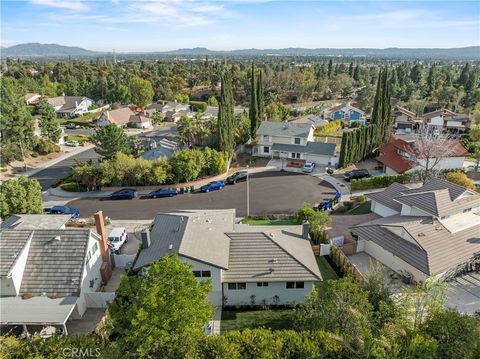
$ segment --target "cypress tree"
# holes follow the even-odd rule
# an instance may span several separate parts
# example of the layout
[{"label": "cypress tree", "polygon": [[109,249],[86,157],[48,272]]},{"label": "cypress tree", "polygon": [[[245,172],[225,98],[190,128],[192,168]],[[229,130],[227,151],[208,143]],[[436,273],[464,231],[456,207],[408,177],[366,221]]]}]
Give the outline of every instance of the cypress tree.
[{"label": "cypress tree", "polygon": [[330,59],[328,65],[328,78],[330,79],[332,77],[333,73],[333,61],[334,60]]},{"label": "cypress tree", "polygon": [[354,71],[353,62],[351,62],[349,66],[349,71],[348,69],[349,76],[353,78]]},{"label": "cypress tree", "polygon": [[339,163],[339,167],[344,167],[345,161],[345,156],[347,148],[346,146],[347,144],[347,133],[345,130],[342,135],[341,146],[340,150]]},{"label": "cypress tree", "polygon": [[374,99],[373,109],[372,110],[371,123],[377,125],[374,137],[374,146],[379,144],[383,135],[381,132],[383,128],[382,121],[382,113],[383,115],[382,102],[383,99],[382,94],[382,71],[380,71],[378,75],[376,93]]},{"label": "cypress tree", "polygon": [[353,79],[358,83],[360,79],[360,68],[358,64],[357,64],[354,71],[353,75]]},{"label": "cypress tree", "polygon": [[391,110],[390,95],[388,77],[388,69],[386,68],[383,73],[382,98],[382,124],[383,126],[382,131],[381,144],[382,144],[389,140],[391,121]]},{"label": "cypress tree", "polygon": [[257,129],[259,125],[257,122],[258,116],[258,107],[257,90],[255,74],[255,69],[254,64],[252,61],[251,76],[251,89],[250,106],[249,110],[250,124],[250,134],[252,138],[255,138]]},{"label": "cypress tree", "polygon": [[233,148],[234,130],[234,106],[232,84],[231,78],[229,73],[226,71],[222,74],[221,81],[221,90],[219,106],[218,121],[218,150],[230,152]]},{"label": "cypress tree", "polygon": [[257,88],[256,92],[257,100],[257,118],[255,132],[257,129],[261,122],[264,118],[264,100],[263,81],[262,72],[263,71],[259,70],[257,82]]}]

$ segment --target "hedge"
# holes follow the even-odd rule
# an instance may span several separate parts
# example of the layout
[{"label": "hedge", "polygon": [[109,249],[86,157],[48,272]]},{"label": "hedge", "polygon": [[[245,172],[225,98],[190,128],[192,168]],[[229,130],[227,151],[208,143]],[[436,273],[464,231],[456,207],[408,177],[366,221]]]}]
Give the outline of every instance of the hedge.
[{"label": "hedge", "polygon": [[401,174],[393,175],[388,175],[372,177],[361,179],[353,179],[351,182],[351,190],[363,190],[375,188],[382,188],[390,186],[392,183],[396,182],[404,184],[406,183],[410,183],[412,179],[412,174],[408,173]]}]

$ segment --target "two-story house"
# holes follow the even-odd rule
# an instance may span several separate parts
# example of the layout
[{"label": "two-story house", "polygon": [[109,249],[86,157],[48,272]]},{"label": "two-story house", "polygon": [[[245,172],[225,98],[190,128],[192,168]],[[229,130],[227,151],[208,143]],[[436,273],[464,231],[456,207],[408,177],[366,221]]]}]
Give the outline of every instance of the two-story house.
[{"label": "two-story house", "polygon": [[[0,233],[0,321],[1,325],[21,325],[27,333],[28,327],[48,325],[62,327],[66,335],[66,323],[69,319],[82,317],[88,306],[86,296],[99,288],[101,284],[107,282],[111,275],[110,257],[105,230],[104,237],[90,230],[65,228],[65,224],[71,217],[63,215],[14,215],[3,221]],[[103,218],[99,225],[103,226]]]},{"label": "two-story house", "polygon": [[89,108],[93,103],[92,99],[82,96],[57,96],[59,97],[48,98],[47,101],[54,109],[58,117],[70,118],[77,115],[81,115],[88,112]]},{"label": "two-story house", "polygon": [[480,264],[480,194],[455,184],[439,179],[433,179],[419,188],[411,189],[395,182],[383,191],[366,195],[371,201],[371,210],[383,217],[378,219],[352,227],[351,231],[357,241],[357,247],[400,274],[407,275],[420,282],[430,276],[447,276],[453,271],[464,268],[466,269],[474,263]]},{"label": "two-story house", "polygon": [[[379,147],[377,150],[379,154],[376,159],[385,174],[397,174],[407,172],[411,172],[424,169],[426,164],[425,153],[419,152],[415,139],[410,142],[396,138],[392,138],[389,142]],[[468,152],[458,140],[451,140],[446,141],[438,140],[442,142],[438,145],[443,145],[448,144],[450,150],[448,154],[440,158],[429,157],[430,164],[436,163],[435,168],[437,170],[463,168],[464,162]]]},{"label": "two-story house", "polygon": [[442,109],[427,113],[422,116],[424,126],[431,128],[439,132],[447,131],[452,132],[464,132],[470,128],[470,119],[468,115],[462,114],[458,114],[454,112],[447,109]]},{"label": "two-story house", "polygon": [[315,142],[314,135],[314,126],[309,123],[296,123],[284,122],[262,121],[257,131],[257,140],[256,144],[253,148],[253,155],[258,156],[294,160],[297,162],[311,161],[319,165],[329,165],[334,166],[339,162],[335,152],[335,144],[327,143]]},{"label": "two-story house", "polygon": [[224,210],[191,210],[160,214],[156,216],[151,231],[142,232],[142,249],[133,268],[137,273],[154,261],[166,255],[177,255],[182,261],[191,265],[194,276],[199,280],[211,280],[213,289],[209,296],[210,302],[215,306],[251,305],[253,297],[256,305],[292,305],[303,302],[308,294],[312,291],[314,283],[322,280],[308,237],[308,225],[284,228],[261,227],[235,224],[235,209]]},{"label": "two-story house", "polygon": [[355,121],[359,121],[364,125],[366,121],[366,117],[365,113],[361,110],[349,104],[343,104],[325,110],[323,114],[323,118],[329,120],[338,120],[349,121],[351,125],[351,123]]},{"label": "two-story house", "polygon": [[393,126],[395,133],[399,134],[406,133],[410,133],[414,131],[415,126],[416,122],[415,123],[416,114],[413,112],[399,106],[395,106],[392,110],[393,122]]}]

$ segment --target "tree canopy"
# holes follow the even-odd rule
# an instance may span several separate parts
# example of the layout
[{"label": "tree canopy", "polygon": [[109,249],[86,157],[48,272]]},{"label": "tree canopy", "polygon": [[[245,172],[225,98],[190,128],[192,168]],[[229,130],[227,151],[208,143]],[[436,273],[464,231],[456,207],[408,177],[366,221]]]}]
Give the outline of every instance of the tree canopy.
[{"label": "tree canopy", "polygon": [[114,124],[110,124],[99,128],[95,134],[90,138],[95,145],[95,151],[99,154],[107,158],[112,158],[117,152],[130,153],[130,148],[128,139],[122,128],[119,127]]},{"label": "tree canopy", "polygon": [[3,182],[0,186],[0,216],[3,220],[13,214],[42,214],[42,200],[40,183],[37,180],[22,176],[17,179],[11,179]]}]

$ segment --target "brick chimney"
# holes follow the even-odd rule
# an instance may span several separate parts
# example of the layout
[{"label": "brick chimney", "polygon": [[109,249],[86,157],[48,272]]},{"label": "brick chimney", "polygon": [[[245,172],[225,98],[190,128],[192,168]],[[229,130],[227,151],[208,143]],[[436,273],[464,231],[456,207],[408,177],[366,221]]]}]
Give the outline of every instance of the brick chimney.
[{"label": "brick chimney", "polygon": [[110,252],[108,244],[108,239],[105,226],[104,221],[103,211],[97,211],[94,215],[96,230],[99,235],[100,235],[101,239],[100,245],[100,249],[102,257],[102,264],[100,270],[102,281],[106,284],[111,277],[112,273],[112,265],[110,259]]}]

